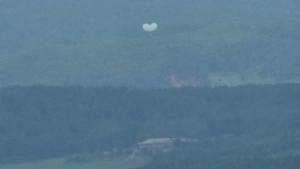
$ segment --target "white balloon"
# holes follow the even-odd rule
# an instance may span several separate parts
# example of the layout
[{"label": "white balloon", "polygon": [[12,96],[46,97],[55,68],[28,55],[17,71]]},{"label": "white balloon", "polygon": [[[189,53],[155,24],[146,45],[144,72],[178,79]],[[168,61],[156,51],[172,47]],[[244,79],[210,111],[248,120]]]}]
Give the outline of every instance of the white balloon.
[{"label": "white balloon", "polygon": [[157,24],[156,23],[152,23],[150,26],[148,23],[144,23],[146,24],[143,24],[143,29],[148,32],[151,32],[157,29]]}]

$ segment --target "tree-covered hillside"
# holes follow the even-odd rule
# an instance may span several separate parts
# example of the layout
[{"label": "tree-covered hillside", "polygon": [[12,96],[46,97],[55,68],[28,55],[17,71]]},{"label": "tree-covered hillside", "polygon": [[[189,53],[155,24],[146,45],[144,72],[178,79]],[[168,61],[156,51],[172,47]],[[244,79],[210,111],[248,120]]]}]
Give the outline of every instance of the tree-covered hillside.
[{"label": "tree-covered hillside", "polygon": [[87,88],[79,87],[50,87],[39,86],[25,87],[17,86],[0,88],[0,162],[4,163],[53,157],[60,157],[70,154],[93,153],[100,153],[114,149],[128,148],[139,142],[149,138],[170,137],[184,137],[195,138],[199,140],[198,150],[208,155],[217,155],[223,157],[268,157],[299,154],[300,150],[299,142],[300,138],[299,128],[300,92],[300,85],[292,84],[284,85],[268,85],[260,86],[250,85],[231,88],[225,87],[212,88],[208,87],[198,88],[145,89],[104,87]]},{"label": "tree-covered hillside", "polygon": [[[300,23],[299,2],[291,0],[254,0],[250,1],[240,0],[205,0],[199,1],[193,0],[185,1],[175,0],[171,1],[154,0],[150,1],[132,0],[79,0],[75,1],[67,0],[28,0],[24,1],[14,0],[1,0],[0,5],[0,56],[0,85],[33,85],[37,84],[52,85],[82,85],[86,86],[109,85],[124,85],[146,87],[158,87],[192,85],[216,85],[223,84],[230,85],[250,83],[272,83],[293,81],[299,83],[299,33]],[[150,35],[142,30],[141,25],[145,23],[157,22],[159,28]]]},{"label": "tree-covered hillside", "polygon": [[136,168],[139,169],[203,169],[247,169],[286,169],[284,168],[293,169],[298,169],[300,165],[300,155],[294,156],[279,157],[263,158],[256,157],[244,158],[220,158],[215,156],[211,157],[207,157],[204,153],[192,151],[187,152],[177,151],[178,152],[173,152],[165,154],[158,155],[149,163],[145,166]]}]

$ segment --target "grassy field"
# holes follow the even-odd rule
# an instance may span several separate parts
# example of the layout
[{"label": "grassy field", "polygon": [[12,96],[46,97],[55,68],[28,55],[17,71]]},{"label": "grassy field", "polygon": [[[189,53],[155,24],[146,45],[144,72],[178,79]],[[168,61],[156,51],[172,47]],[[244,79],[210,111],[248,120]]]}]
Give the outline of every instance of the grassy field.
[{"label": "grassy field", "polygon": [[67,163],[65,158],[62,158],[58,159],[49,159],[37,162],[31,163],[10,164],[6,165],[0,165],[0,169],[130,169],[142,166],[146,164],[147,160],[146,159],[138,158],[133,159],[119,158],[114,158],[96,159],[89,162],[83,163]]}]

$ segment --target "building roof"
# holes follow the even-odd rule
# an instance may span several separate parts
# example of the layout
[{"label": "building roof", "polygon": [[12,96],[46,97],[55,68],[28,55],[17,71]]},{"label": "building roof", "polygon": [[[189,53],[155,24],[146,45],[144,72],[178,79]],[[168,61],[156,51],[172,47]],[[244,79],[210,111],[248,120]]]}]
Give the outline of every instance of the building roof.
[{"label": "building roof", "polygon": [[189,138],[156,138],[154,139],[148,139],[142,142],[138,143],[138,145],[144,145],[159,144],[173,144],[175,140],[179,140],[181,142],[195,142],[199,141],[197,139]]},{"label": "building roof", "polygon": [[173,143],[173,139],[171,138],[156,138],[154,139],[148,139],[142,142],[138,143],[138,145],[142,145],[157,144],[171,144]]}]

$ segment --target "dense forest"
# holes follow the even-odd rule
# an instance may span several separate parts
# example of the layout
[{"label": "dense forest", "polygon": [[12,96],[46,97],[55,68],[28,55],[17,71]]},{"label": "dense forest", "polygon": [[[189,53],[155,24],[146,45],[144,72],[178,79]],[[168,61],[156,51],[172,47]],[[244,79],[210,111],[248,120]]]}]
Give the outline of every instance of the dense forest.
[{"label": "dense forest", "polygon": [[5,163],[37,160],[47,158],[60,157],[71,154],[96,153],[129,147],[148,138],[171,137],[184,137],[195,138],[199,140],[198,150],[207,156],[230,157],[273,157],[299,154],[300,150],[300,113],[300,84],[283,84],[281,85],[250,85],[234,87],[207,87],[195,88],[191,87],[160,89],[145,89],[122,87],[83,87],[75,86],[71,87],[35,86],[18,86],[4,87],[0,89],[0,162]]},{"label": "dense forest", "polygon": [[[221,0],[191,0],[187,1],[177,0],[168,1],[160,0],[145,1],[141,0],[75,0],[28,0],[24,1],[16,0],[0,0],[0,6],[0,37],[1,41],[0,46],[0,86],[17,85],[68,85],[101,86],[110,85],[115,86],[164,87],[190,85],[198,86],[213,85],[230,85],[256,83],[261,84],[283,82],[299,82],[299,69],[300,37],[299,2],[294,0]],[[156,22],[159,28],[150,35],[142,29],[142,24]]]},{"label": "dense forest", "polygon": [[165,154],[156,155],[152,161],[143,167],[139,167],[138,169],[203,169],[262,169],[298,169],[300,165],[300,155],[294,156],[275,157],[267,158],[260,158],[256,157],[244,158],[222,158],[215,156],[207,156],[200,151],[196,151],[190,150],[188,151],[176,151],[171,153]]}]

